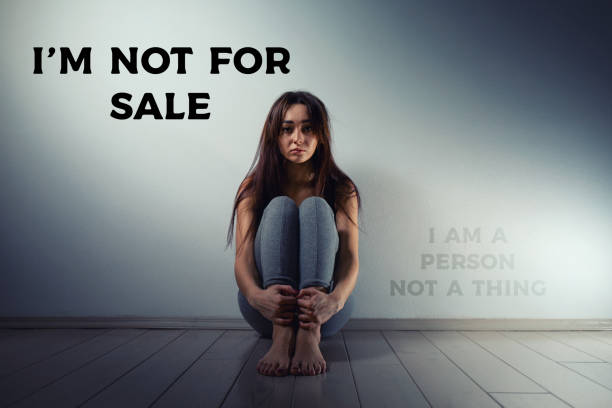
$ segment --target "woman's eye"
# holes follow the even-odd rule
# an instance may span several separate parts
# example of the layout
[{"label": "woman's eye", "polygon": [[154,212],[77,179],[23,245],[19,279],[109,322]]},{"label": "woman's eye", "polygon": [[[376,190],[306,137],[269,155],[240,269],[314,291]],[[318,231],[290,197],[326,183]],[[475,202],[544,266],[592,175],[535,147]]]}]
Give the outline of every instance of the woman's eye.
[{"label": "woman's eye", "polygon": [[310,132],[312,129],[312,127],[310,126],[305,126],[303,129],[304,132]]},{"label": "woman's eye", "polygon": [[287,127],[283,127],[282,130],[283,133],[290,132],[291,129]]}]

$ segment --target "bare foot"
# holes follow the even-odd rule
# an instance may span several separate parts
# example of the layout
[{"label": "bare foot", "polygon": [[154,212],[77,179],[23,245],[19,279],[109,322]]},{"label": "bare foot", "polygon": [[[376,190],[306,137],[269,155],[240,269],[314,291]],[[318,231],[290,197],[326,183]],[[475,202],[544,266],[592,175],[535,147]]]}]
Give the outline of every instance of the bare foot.
[{"label": "bare foot", "polygon": [[307,330],[309,329],[298,328],[296,342],[295,353],[291,361],[290,373],[296,375],[317,375],[327,371],[326,362],[319,348],[320,338],[320,325],[315,329]]},{"label": "bare foot", "polygon": [[273,341],[269,350],[259,361],[256,368],[259,373],[270,376],[284,376],[288,374],[290,360],[295,347],[295,328],[292,326],[286,326],[273,324]]}]

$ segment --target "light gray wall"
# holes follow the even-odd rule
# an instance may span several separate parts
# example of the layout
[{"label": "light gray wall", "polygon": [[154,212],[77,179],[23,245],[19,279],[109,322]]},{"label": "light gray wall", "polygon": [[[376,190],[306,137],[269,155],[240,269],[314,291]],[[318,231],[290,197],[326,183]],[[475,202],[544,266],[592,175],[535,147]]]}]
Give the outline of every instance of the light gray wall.
[{"label": "light gray wall", "polygon": [[[232,250],[223,251],[234,195],[253,158],[265,116],[272,102],[285,90],[306,89],[321,97],[332,113],[333,151],[340,166],[356,181],[363,199],[360,269],[355,317],[448,318],[608,318],[612,316],[610,234],[612,224],[610,171],[612,99],[609,84],[610,60],[604,51],[606,30],[581,9],[561,11],[535,4],[452,3],[362,2],[156,2],[2,1],[0,16],[2,145],[0,155],[3,248],[0,305],[1,316],[169,316],[238,317]],[[177,107],[185,109],[187,92],[210,92],[210,120],[117,120],[110,117],[112,94],[124,91],[136,96],[152,91],[163,104],[163,92],[176,92]],[[187,58],[187,74],[110,74],[110,47],[191,46],[195,54]],[[225,66],[218,76],[209,75],[209,47],[284,47],[292,52],[289,75],[241,74]],[[34,47],[92,47],[92,75],[58,74],[57,58],[44,58],[45,75],[32,75]],[[452,260],[452,254],[474,255],[486,264],[475,269],[423,264],[426,259]],[[528,285],[527,293],[514,293],[515,282]],[[463,240],[463,228],[478,236]],[[448,293],[454,280],[460,291]],[[500,257],[511,261],[500,268]],[[492,288],[499,281],[509,287]]]}]

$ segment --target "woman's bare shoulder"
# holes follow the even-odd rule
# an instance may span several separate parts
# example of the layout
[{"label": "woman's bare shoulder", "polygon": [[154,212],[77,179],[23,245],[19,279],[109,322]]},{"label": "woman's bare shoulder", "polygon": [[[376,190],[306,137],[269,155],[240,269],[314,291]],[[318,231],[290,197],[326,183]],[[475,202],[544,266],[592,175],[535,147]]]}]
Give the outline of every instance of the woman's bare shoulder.
[{"label": "woman's bare shoulder", "polygon": [[238,195],[239,195],[252,183],[253,179],[253,175],[249,175],[242,181],[238,189]]},{"label": "woman's bare shoulder", "polygon": [[[248,192],[244,196],[240,201],[238,205],[239,211],[244,210],[248,210],[252,209],[254,199],[253,194]],[[238,188],[237,197],[240,197],[243,193],[249,186],[253,180],[253,176],[248,176],[243,181]]]},{"label": "woman's bare shoulder", "polygon": [[341,201],[343,204],[350,200],[355,199],[357,195],[356,191],[356,187],[351,181],[347,180],[339,185],[336,190],[337,200]]}]

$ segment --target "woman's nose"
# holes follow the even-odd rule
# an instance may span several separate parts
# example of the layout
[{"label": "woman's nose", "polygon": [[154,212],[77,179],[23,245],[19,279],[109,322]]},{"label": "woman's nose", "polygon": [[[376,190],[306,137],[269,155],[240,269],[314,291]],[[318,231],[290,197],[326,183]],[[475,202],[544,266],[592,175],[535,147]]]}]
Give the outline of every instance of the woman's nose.
[{"label": "woman's nose", "polygon": [[293,139],[296,143],[303,140],[303,136],[300,130],[296,130],[293,135]]}]

